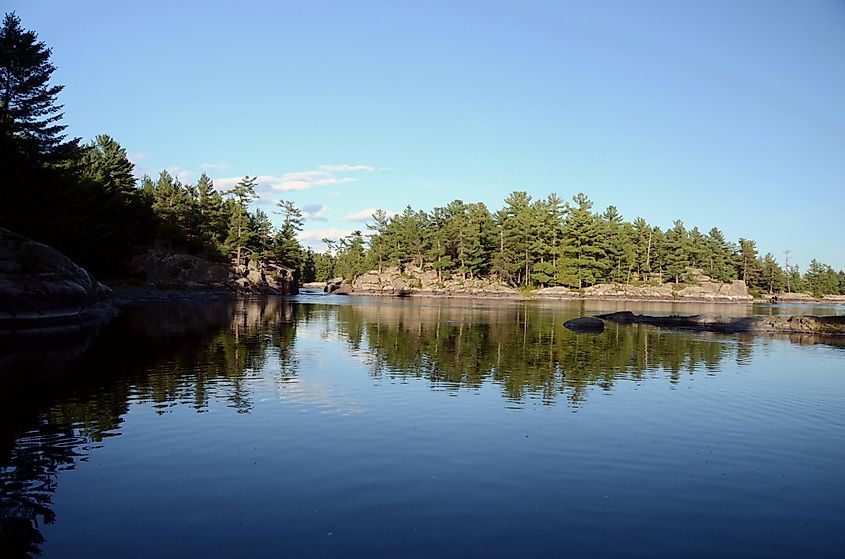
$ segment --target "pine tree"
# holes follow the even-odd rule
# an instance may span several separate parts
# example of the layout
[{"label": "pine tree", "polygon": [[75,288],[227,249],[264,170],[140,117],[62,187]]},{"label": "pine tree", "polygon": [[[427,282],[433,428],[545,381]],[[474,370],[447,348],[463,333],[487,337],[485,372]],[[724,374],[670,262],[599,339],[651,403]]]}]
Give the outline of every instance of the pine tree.
[{"label": "pine tree", "polygon": [[602,226],[599,218],[590,211],[592,203],[585,194],[579,193],[573,197],[574,206],[570,206],[565,220],[563,246],[563,253],[560,282],[565,286],[580,288],[592,285],[598,282],[608,267],[602,232]]},{"label": "pine tree", "polygon": [[725,238],[723,234],[719,229],[714,227],[708,233],[705,239],[706,252],[704,269],[713,279],[724,282],[726,282],[737,278],[736,271],[733,260],[734,247]]},{"label": "pine tree", "polygon": [[767,253],[760,262],[761,276],[764,287],[771,294],[783,291],[785,284],[785,275],[783,270],[777,262],[775,258],[771,253]]},{"label": "pine tree", "polygon": [[230,219],[229,235],[226,243],[230,247],[230,251],[235,253],[237,266],[242,264],[242,249],[248,245],[252,232],[250,228],[250,219],[247,208],[249,204],[256,198],[255,187],[258,178],[246,176],[226,193],[231,195],[234,202],[234,207]]},{"label": "pine tree", "polygon": [[666,235],[666,258],[665,271],[668,277],[673,280],[677,284],[685,273],[690,263],[689,254],[689,239],[688,234],[681,220],[676,220],[672,229],[667,230]]},{"label": "pine tree", "polygon": [[429,222],[426,228],[427,233],[427,237],[426,241],[428,248],[426,255],[426,259],[437,273],[439,282],[442,282],[444,278],[448,279],[451,275],[451,271],[453,264],[452,258],[448,253],[448,237],[447,224],[449,216],[445,208],[436,206],[429,216]]},{"label": "pine tree", "polygon": [[652,269],[653,239],[653,230],[643,218],[637,218],[634,222],[632,236],[634,244],[634,260],[638,278],[642,281],[647,279],[647,275],[651,273]]},{"label": "pine tree", "polygon": [[14,12],[5,14],[0,36],[0,139],[4,152],[31,157],[44,162],[54,162],[64,160],[75,155],[79,139],[65,142],[65,125],[57,124],[63,118],[62,106],[55,103],[64,86],[48,84],[55,67],[49,61],[52,51],[39,41],[36,32],[23,29],[19,18]]},{"label": "pine tree", "polygon": [[202,173],[195,187],[197,194],[197,207],[199,222],[199,234],[206,246],[211,252],[216,253],[221,252],[223,240],[227,237],[228,221],[224,207],[224,202],[222,194],[214,188],[213,182],[206,173]]},{"label": "pine tree", "polygon": [[297,234],[302,231],[303,223],[303,219],[301,211],[290,201],[280,200],[275,205],[281,210],[277,212],[282,216],[282,222],[279,229],[276,234],[274,244],[274,255],[281,261],[292,268],[296,268],[301,264],[303,256],[303,249],[297,238]]},{"label": "pine tree", "polygon": [[754,241],[748,239],[740,238],[738,242],[737,251],[735,257],[735,261],[740,275],[740,279],[744,280],[749,288],[761,288],[760,277],[760,272],[756,244]]},{"label": "pine tree", "polygon": [[528,285],[530,281],[531,257],[531,244],[534,225],[534,213],[531,203],[531,198],[525,191],[515,191],[508,196],[505,201],[506,205],[501,216],[503,262],[507,268],[505,272],[508,278],[513,278],[514,283],[518,285]]},{"label": "pine tree", "polygon": [[384,210],[378,209],[372,214],[373,222],[366,225],[372,232],[369,236],[369,254],[373,262],[373,266],[381,273],[388,259],[389,249],[386,236],[390,222],[388,215]]}]

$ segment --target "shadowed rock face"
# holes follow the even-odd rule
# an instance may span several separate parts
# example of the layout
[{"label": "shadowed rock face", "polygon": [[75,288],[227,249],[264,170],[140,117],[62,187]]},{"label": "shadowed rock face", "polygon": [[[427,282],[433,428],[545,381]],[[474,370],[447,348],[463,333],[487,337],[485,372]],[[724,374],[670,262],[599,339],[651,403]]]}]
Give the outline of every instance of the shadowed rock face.
[{"label": "shadowed rock face", "polygon": [[623,324],[641,323],[664,327],[672,327],[726,333],[748,332],[753,333],[804,334],[831,336],[845,335],[845,316],[784,316],[748,317],[734,318],[715,315],[663,316],[637,315],[629,311],[624,311],[599,315],[595,318]]},{"label": "shadowed rock face", "polygon": [[168,253],[163,251],[151,250],[132,259],[131,266],[134,271],[144,276],[148,284],[158,289],[168,289],[192,291],[209,291],[232,292],[247,294],[258,294],[291,295],[298,293],[298,285],[292,269],[270,260],[249,260],[246,264],[236,265],[229,263],[215,262],[193,255]]},{"label": "shadowed rock face", "polygon": [[111,290],[97,281],[85,270],[56,249],[0,228],[0,328],[38,328],[73,323],[83,319],[112,316]]}]

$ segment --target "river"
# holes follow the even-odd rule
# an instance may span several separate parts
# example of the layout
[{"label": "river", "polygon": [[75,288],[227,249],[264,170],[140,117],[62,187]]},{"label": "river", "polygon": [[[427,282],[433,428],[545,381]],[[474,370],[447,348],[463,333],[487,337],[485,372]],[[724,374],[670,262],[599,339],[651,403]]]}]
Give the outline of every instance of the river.
[{"label": "river", "polygon": [[0,484],[0,553],[5,557],[39,553],[44,557],[364,557],[841,556],[845,541],[845,344],[809,338],[736,336],[664,330],[644,325],[611,325],[600,335],[575,334],[562,327],[566,319],[601,311],[761,313],[842,314],[843,309],[736,306],[712,308],[667,305],[368,298],[304,294],[294,298],[195,303],[153,303],[131,307],[102,331],[68,331],[52,338],[7,334],[0,336]]}]

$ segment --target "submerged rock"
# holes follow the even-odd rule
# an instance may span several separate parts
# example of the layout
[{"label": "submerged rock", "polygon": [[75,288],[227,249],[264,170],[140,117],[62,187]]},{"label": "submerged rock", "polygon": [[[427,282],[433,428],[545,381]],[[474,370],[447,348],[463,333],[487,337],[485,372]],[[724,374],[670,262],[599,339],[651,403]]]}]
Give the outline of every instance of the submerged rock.
[{"label": "submerged rock", "polygon": [[716,315],[662,316],[638,315],[627,311],[599,315],[595,318],[626,324],[636,323],[665,327],[671,327],[723,333],[737,333],[741,332],[758,333],[830,335],[845,335],[845,316],[776,316],[754,317],[724,317]]},{"label": "submerged rock", "polygon": [[581,318],[572,319],[565,322],[564,325],[567,329],[577,333],[591,333],[595,334],[604,332],[604,322],[598,318],[588,317],[579,317]]}]

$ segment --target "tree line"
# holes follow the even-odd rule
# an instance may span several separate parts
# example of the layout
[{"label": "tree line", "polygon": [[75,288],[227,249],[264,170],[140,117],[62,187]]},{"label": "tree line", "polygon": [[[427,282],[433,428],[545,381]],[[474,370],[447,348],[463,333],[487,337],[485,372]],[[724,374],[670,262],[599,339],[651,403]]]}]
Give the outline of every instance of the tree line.
[{"label": "tree line", "polygon": [[93,272],[109,277],[122,275],[133,252],[154,248],[191,253],[219,260],[235,258],[238,263],[250,258],[276,258],[299,270],[303,268],[306,252],[295,237],[302,227],[302,214],[288,201],[277,202],[277,210],[284,215],[282,226],[274,229],[268,214],[260,209],[248,210],[255,198],[256,177],[244,177],[235,187],[222,192],[215,188],[212,180],[204,173],[195,184],[185,184],[165,170],[155,180],[145,176],[139,182],[133,174],[134,166],[122,145],[107,135],[100,135],[88,144],[66,136],[61,105],[56,103],[63,86],[48,83],[55,68],[50,62],[51,50],[30,30],[24,29],[15,13],[6,13],[0,33],[0,151],[6,176],[1,185],[0,225],[56,247]]},{"label": "tree line", "polygon": [[815,260],[803,276],[796,265],[781,265],[771,253],[759,255],[755,241],[741,237],[736,243],[728,241],[720,229],[714,227],[705,233],[695,227],[688,229],[680,219],[665,231],[641,218],[626,222],[614,205],[595,213],[591,199],[581,192],[567,202],[554,193],[536,200],[523,191],[515,191],[505,199],[503,208],[491,213],[483,203],[467,203],[457,200],[429,212],[413,210],[409,205],[402,213],[389,217],[382,209],[374,213],[367,234],[357,231],[337,241],[328,240],[330,258],[318,267],[317,276],[322,279],[332,276],[354,277],[368,270],[382,270],[386,267],[434,269],[441,280],[452,278],[495,278],[514,287],[526,288],[560,286],[578,289],[601,283],[631,284],[672,282],[679,283],[689,280],[688,269],[697,268],[717,281],[744,280],[752,291],[771,293],[811,291],[816,294],[845,294],[845,274]]},{"label": "tree line", "polygon": [[521,190],[508,195],[501,209],[492,213],[483,203],[467,203],[457,200],[427,212],[408,208],[394,216],[377,210],[367,228],[340,239],[324,239],[329,251],[316,254],[297,240],[304,223],[302,212],[290,201],[278,201],[273,210],[281,216],[281,225],[274,227],[267,212],[249,207],[256,198],[256,178],[247,176],[232,188],[221,192],[205,173],[192,185],[163,170],[157,178],[136,179],[125,150],[115,139],[103,134],[86,144],[67,138],[57,97],[63,87],[48,83],[55,68],[49,61],[51,50],[31,31],[24,29],[15,13],[8,13],[0,30],[0,150],[7,177],[1,186],[0,225],[56,247],[93,272],[108,277],[124,275],[131,254],[151,248],[195,254],[218,260],[275,259],[296,270],[302,281],[325,280],[335,276],[351,278],[370,270],[424,268],[436,271],[440,280],[457,277],[495,279],[519,288],[555,286],[582,288],[601,283],[684,282],[690,267],[699,268],[717,281],[745,280],[751,290],[770,293],[811,291],[815,294],[845,293],[845,274],[813,259],[805,274],[787,260],[782,267],[773,254],[759,255],[754,241],[743,237],[733,244],[716,226],[705,233],[678,220],[665,231],[640,218],[626,222],[614,205],[596,213],[589,198],[581,192],[566,202],[555,193],[536,200]]}]

